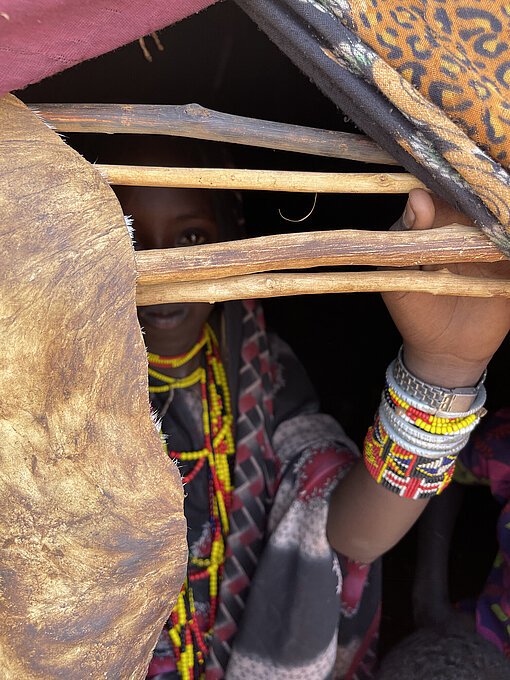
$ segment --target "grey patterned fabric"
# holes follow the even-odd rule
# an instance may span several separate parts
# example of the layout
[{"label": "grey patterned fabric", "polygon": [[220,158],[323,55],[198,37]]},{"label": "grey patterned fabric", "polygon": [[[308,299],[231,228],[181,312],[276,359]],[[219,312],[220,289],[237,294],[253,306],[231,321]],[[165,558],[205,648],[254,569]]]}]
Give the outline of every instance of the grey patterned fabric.
[{"label": "grey patterned fabric", "polygon": [[[371,677],[378,627],[380,594],[379,565],[370,570],[365,566],[344,564],[345,579],[337,556],[328,544],[325,532],[329,493],[358,457],[355,447],[332,417],[320,413],[316,397],[304,370],[286,344],[277,337],[266,332],[261,307],[249,302],[226,304],[229,385],[237,406],[234,488],[223,580],[206,673],[207,680],[310,678],[320,680],[334,677],[360,680]],[[170,412],[162,424],[180,446],[201,446],[192,436],[174,431],[179,422],[181,430],[194,419]],[[185,507],[191,536],[199,537],[204,520],[190,494]],[[164,667],[164,656],[173,654],[164,630],[157,649],[152,669]],[[175,670],[150,674],[156,680],[174,680]]]}]

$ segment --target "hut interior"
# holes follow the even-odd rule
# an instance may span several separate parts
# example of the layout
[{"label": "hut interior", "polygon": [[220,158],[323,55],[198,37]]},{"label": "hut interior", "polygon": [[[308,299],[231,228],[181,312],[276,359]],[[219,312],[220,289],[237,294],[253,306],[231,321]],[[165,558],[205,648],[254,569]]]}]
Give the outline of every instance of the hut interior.
[{"label": "hut interior", "polygon": [[[325,97],[232,2],[223,2],[158,33],[70,69],[16,93],[25,104],[86,102],[160,104],[188,104],[195,102],[210,109],[248,117],[326,129],[359,132],[354,125]],[[292,346],[313,380],[326,412],[334,414],[359,446],[379,401],[380,384],[386,366],[393,357],[400,341],[378,293],[335,295],[307,295],[267,299],[263,303],[269,324]],[[243,200],[248,236],[346,228],[385,230],[399,218],[405,202],[404,195],[319,194],[314,204],[313,194],[244,191]],[[497,548],[493,529],[497,511],[487,490],[470,490],[455,538],[455,558],[451,566],[452,596],[457,599],[474,595],[481,585]],[[410,587],[414,568],[416,535],[414,530],[385,557],[389,569],[386,578],[382,630],[383,646],[389,647],[410,629]],[[238,145],[230,145],[236,168],[348,172],[385,171],[387,167],[344,160]],[[493,360],[487,380],[488,408],[493,409],[505,404],[505,367],[509,366],[510,348],[507,340]],[[102,135],[69,133],[64,138],[91,162],[102,161]]]}]

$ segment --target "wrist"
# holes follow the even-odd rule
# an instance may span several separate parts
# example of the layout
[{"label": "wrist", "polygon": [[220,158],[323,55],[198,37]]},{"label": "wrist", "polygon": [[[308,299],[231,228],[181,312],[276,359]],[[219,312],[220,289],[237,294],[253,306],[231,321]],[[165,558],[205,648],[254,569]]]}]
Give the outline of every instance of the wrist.
[{"label": "wrist", "polygon": [[386,372],[386,383],[373,427],[369,429],[364,445],[364,458],[367,469],[375,481],[400,496],[415,499],[426,498],[440,493],[449,483],[453,474],[457,455],[467,444],[470,434],[486,411],[482,407],[487,395],[483,383],[485,372],[480,376],[480,364],[459,362],[443,355],[434,357],[408,351],[404,357],[402,347],[396,359],[390,363]]},{"label": "wrist", "polygon": [[424,382],[437,386],[451,389],[461,387],[471,387],[477,385],[486,367],[488,360],[474,361],[468,361],[447,353],[443,354],[416,350],[408,345],[404,345],[403,354],[403,361],[408,371]]}]

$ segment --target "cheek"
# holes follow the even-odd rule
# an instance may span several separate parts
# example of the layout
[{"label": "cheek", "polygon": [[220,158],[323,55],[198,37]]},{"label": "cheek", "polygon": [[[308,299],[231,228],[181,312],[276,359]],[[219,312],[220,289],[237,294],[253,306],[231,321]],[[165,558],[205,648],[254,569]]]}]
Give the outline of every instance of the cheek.
[{"label": "cheek", "polygon": [[193,324],[201,328],[207,320],[211,313],[214,307],[212,304],[206,303],[194,303],[190,305],[190,320],[192,320]]}]

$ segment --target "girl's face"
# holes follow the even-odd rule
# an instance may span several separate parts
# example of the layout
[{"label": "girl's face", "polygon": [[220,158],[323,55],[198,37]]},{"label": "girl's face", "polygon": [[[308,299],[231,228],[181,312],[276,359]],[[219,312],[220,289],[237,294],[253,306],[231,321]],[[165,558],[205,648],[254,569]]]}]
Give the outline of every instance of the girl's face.
[{"label": "girl's face", "polygon": [[[133,217],[135,246],[136,250],[156,249],[189,246],[218,241],[218,232],[212,202],[207,190],[136,187],[117,187],[116,191],[125,213]],[[181,304],[168,303],[166,304],[138,307],[139,322],[145,331],[146,343],[149,351],[161,355],[171,356],[185,353],[197,342],[204,324],[212,310],[212,305],[205,303],[195,303]]]}]

